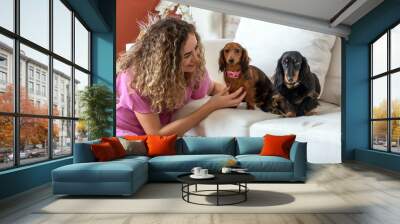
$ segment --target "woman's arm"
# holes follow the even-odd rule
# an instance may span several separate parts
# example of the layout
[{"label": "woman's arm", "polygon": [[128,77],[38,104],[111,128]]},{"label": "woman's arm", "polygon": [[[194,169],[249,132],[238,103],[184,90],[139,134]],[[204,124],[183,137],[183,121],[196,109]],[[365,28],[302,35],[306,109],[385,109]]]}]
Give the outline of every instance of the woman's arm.
[{"label": "woman's arm", "polygon": [[195,111],[185,117],[172,122],[162,127],[158,114],[154,113],[150,114],[144,114],[136,112],[135,113],[138,120],[142,126],[146,134],[161,135],[167,135],[176,134],[179,136],[181,136],[190,129],[196,125],[213,111],[222,108],[236,106],[241,103],[246,94],[245,92],[242,92],[242,87],[232,94],[228,94],[228,88],[227,88],[213,96],[210,100]]}]

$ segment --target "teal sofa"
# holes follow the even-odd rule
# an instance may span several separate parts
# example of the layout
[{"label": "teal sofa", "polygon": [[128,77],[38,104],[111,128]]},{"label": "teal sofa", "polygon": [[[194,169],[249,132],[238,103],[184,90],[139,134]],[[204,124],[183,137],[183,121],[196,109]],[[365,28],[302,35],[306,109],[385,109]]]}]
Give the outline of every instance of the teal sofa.
[{"label": "teal sofa", "polygon": [[104,162],[96,162],[89,145],[99,142],[95,141],[75,144],[74,163],[52,170],[52,185],[54,194],[81,195],[131,195],[147,182],[176,181],[176,177],[181,174],[190,172],[192,168],[198,166],[209,169],[210,172],[219,172],[228,160],[235,159],[242,168],[247,168],[250,173],[254,175],[257,182],[304,182],[306,178],[307,162],[306,143],[296,142],[291,146],[290,159],[273,156],[262,156],[258,155],[263,144],[263,137],[240,137],[236,138],[226,137],[184,137],[177,140],[176,145],[177,155],[152,157],[142,156],[129,156],[116,160]]}]

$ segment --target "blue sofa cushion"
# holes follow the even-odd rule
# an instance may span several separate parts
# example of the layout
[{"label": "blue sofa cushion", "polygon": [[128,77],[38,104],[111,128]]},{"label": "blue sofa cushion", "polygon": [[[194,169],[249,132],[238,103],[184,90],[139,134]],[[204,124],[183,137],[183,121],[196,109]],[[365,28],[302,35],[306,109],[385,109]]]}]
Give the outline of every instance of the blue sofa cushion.
[{"label": "blue sofa cushion", "polygon": [[177,154],[191,155],[206,154],[216,154],[235,155],[235,139],[231,137],[185,137],[178,140],[176,145],[177,149]]},{"label": "blue sofa cushion", "polygon": [[226,164],[229,159],[236,159],[230,155],[220,155],[210,154],[208,155],[183,155],[165,156],[161,156],[155,157],[149,160],[149,168],[150,172],[160,171],[165,172],[190,172],[193,167],[202,167],[208,169],[213,172],[217,172]]},{"label": "blue sofa cushion", "polygon": [[131,161],[140,160],[138,161],[149,162],[147,161],[151,158],[146,156],[128,155],[130,156],[126,156],[122,158],[115,160],[112,161],[115,162],[125,162],[130,163]]},{"label": "blue sofa cushion", "polygon": [[293,172],[293,163],[292,161],[282,157],[272,156],[249,155],[239,155],[235,157],[238,161],[241,168],[247,168],[249,172]]},{"label": "blue sofa cushion", "polygon": [[254,154],[258,154],[260,153],[263,146],[263,138],[261,137],[237,137],[236,140],[237,142],[236,155]]},{"label": "blue sofa cushion", "polygon": [[[134,172],[147,172],[147,164],[146,162],[139,159],[127,159],[123,160],[119,160],[104,162],[79,163],[67,165],[56,169],[52,171],[53,177],[53,181],[62,182],[128,182],[132,181],[132,176]],[[147,173],[142,174],[147,176]]]}]

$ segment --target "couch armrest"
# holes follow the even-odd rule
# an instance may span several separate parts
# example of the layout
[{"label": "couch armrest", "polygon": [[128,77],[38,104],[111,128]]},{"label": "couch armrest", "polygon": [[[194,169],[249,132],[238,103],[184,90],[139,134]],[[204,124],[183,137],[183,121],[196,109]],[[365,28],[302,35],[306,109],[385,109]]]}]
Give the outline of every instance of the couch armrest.
[{"label": "couch armrest", "polygon": [[76,143],[74,144],[73,163],[80,163],[91,162],[95,162],[96,160],[91,150],[91,145],[100,143],[100,140],[96,140],[92,141],[84,142],[80,143]]},{"label": "couch armrest", "polygon": [[294,173],[293,177],[295,181],[305,181],[306,179],[307,165],[307,143],[301,142],[297,142],[297,141],[293,143],[293,144],[290,151],[290,159],[293,163],[294,169],[293,173]]}]

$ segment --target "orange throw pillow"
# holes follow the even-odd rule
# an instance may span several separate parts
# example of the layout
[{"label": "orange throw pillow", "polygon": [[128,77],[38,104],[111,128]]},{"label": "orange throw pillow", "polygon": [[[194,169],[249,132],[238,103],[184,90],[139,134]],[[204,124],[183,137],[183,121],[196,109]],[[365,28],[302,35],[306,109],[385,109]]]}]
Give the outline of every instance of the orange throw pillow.
[{"label": "orange throw pillow", "polygon": [[91,149],[96,159],[96,160],[101,162],[103,161],[107,161],[112,160],[117,158],[117,157],[113,148],[111,144],[107,142],[103,142],[98,144],[93,144],[91,145]]},{"label": "orange throw pillow", "polygon": [[275,136],[268,134],[264,136],[264,142],[263,147],[260,153],[260,155],[265,156],[278,156],[283,157],[289,159],[290,157],[290,149],[294,141],[295,141],[296,135]]},{"label": "orange throw pillow", "polygon": [[126,156],[126,152],[122,145],[117,137],[103,137],[101,140],[101,142],[109,142],[112,147],[118,159],[119,158],[124,157]]},{"label": "orange throw pillow", "polygon": [[176,153],[176,144],[177,136],[175,133],[174,135],[166,136],[159,136],[151,135],[147,136],[147,140],[146,141],[148,149],[148,156],[155,157],[153,156],[170,155],[175,155]]},{"label": "orange throw pillow", "polygon": [[135,136],[134,135],[130,136],[125,136],[123,137],[127,140],[137,140],[146,141],[147,137],[146,135],[139,136]]}]

